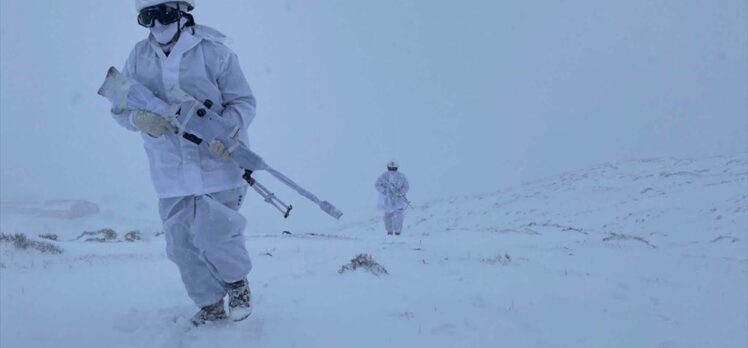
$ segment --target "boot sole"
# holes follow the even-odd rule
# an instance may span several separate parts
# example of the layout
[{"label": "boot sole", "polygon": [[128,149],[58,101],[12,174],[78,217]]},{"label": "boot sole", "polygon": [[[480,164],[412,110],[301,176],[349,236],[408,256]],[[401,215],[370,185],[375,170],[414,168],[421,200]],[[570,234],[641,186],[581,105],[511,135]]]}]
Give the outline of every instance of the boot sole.
[{"label": "boot sole", "polygon": [[230,319],[235,322],[241,321],[246,319],[251,316],[252,312],[251,308],[245,313],[230,313],[229,316]]}]

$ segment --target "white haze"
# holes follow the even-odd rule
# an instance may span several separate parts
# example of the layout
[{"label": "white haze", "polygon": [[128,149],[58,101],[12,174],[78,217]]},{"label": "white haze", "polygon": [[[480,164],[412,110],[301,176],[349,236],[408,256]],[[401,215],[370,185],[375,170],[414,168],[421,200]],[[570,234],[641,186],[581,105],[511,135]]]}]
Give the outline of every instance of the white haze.
[{"label": "white haze", "polygon": [[[258,115],[250,129],[251,144],[269,163],[315,193],[341,207],[347,221],[373,215],[376,198],[373,183],[391,157],[399,160],[412,185],[411,199],[416,203],[444,196],[489,192],[522,182],[604,162],[655,156],[698,156],[742,152],[748,149],[748,9],[744,0],[704,1],[652,0],[612,1],[354,1],[197,1],[196,20],[227,33],[258,100]],[[136,23],[133,1],[37,1],[3,0],[0,5],[0,200],[64,199],[123,200],[148,207],[144,212],[155,219],[155,199],[140,138],[116,125],[108,115],[109,103],[95,94],[109,65],[121,67],[132,46],[148,34]],[[258,178],[297,209],[287,222],[256,198],[243,208],[253,230],[316,230],[335,223],[327,215],[262,173]]]}]

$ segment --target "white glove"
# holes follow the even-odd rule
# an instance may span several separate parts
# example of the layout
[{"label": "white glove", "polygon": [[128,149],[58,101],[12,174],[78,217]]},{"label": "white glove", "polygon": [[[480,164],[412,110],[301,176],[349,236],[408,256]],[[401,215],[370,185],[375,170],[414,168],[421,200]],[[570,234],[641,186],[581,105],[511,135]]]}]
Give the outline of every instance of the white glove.
[{"label": "white glove", "polygon": [[217,140],[212,140],[209,144],[209,150],[212,155],[222,160],[224,160],[228,159],[229,155],[229,151],[228,150],[222,142]]},{"label": "white glove", "polygon": [[139,130],[157,138],[167,133],[172,133],[176,131],[175,127],[168,122],[168,121],[158,114],[143,110],[137,110],[132,112],[131,116],[132,124]]}]

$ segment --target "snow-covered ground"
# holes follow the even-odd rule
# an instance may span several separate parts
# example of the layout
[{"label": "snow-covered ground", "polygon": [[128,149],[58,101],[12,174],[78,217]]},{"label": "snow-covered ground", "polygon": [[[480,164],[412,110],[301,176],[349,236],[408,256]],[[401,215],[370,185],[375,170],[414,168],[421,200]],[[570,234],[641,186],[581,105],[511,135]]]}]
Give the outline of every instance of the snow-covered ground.
[{"label": "snow-covered ground", "polygon": [[[38,203],[3,202],[2,234],[24,233],[36,241],[39,234],[55,233],[64,252],[58,255],[14,248],[11,243],[1,243],[0,294],[0,347],[562,347],[747,347],[748,336],[748,153],[708,158],[639,160],[603,165],[529,183],[522,186],[477,196],[455,197],[425,203],[412,196],[415,205],[407,214],[405,236],[385,237],[379,219],[343,223],[339,229],[317,231],[313,234],[249,233],[247,243],[255,266],[250,275],[255,311],[247,321],[190,329],[183,320],[196,310],[187,298],[176,270],[165,255],[157,221],[142,218],[144,208],[97,202],[99,209],[79,209],[90,204],[71,204],[79,214],[48,213],[62,205]],[[390,273],[380,277],[361,270],[339,274],[338,270],[358,253],[368,253]],[[75,240],[82,232],[112,227],[118,234],[116,242],[100,243]],[[125,232],[141,230],[143,241],[122,242]]]}]

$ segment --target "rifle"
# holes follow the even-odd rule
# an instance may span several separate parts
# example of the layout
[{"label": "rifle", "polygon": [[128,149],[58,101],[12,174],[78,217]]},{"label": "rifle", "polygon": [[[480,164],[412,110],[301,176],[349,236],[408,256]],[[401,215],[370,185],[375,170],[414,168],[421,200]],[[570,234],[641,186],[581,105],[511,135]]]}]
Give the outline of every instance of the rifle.
[{"label": "rifle", "polygon": [[[321,200],[270,166],[258,155],[252,151],[243,143],[228,134],[236,133],[235,127],[217,113],[211,110],[214,101],[206,100],[201,102],[177,87],[169,91],[170,95],[180,103],[181,109],[174,115],[160,115],[176,127],[175,134],[182,138],[199,146],[207,146],[213,139],[222,142],[229,152],[229,158],[240,168],[244,170],[242,177],[254,190],[263,197],[264,201],[272,205],[282,213],[284,218],[288,217],[293,207],[286,204],[252,177],[254,171],[265,170],[280,181],[293,189],[316,204],[327,214],[337,219],[342,216],[342,212],[329,202]],[[150,93],[152,97],[156,98],[152,91],[135,80],[123,75],[114,67],[110,67],[104,82],[98,91],[99,95],[103,96],[119,107],[128,110],[146,109],[146,104],[127,99],[132,90],[138,93]]]}]

